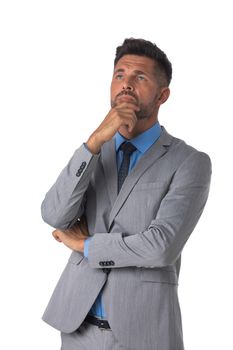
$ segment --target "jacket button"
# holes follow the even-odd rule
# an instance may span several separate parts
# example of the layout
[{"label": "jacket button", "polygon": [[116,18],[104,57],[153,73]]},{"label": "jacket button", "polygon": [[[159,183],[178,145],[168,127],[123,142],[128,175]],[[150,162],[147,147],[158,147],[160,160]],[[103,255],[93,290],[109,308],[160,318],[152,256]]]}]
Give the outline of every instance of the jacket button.
[{"label": "jacket button", "polygon": [[87,163],[86,162],[82,162],[79,169],[78,170],[76,174],[77,177],[79,177],[82,173],[84,169],[85,168]]},{"label": "jacket button", "polygon": [[82,172],[80,169],[79,169],[76,174],[77,177],[81,177],[80,176]]},{"label": "jacket button", "polygon": [[86,162],[82,162],[81,167],[79,167],[83,170],[85,167],[87,163]]}]

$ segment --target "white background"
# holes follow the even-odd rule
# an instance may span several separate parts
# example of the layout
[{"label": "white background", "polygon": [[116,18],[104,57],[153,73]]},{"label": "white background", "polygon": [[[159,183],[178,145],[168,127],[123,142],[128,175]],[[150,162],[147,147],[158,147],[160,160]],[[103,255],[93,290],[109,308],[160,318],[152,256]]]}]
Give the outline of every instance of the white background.
[{"label": "white background", "polygon": [[41,316],[69,254],[68,250],[51,238],[51,227],[42,222],[40,215],[40,205],[46,192],[52,184],[75,150],[99,124],[109,110],[109,89],[116,46],[122,43],[125,37],[145,38],[154,42],[165,51],[173,64],[174,73],[169,101],[160,109],[160,121],[169,132],[210,155],[213,163],[212,185],[209,200],[202,218],[187,244],[183,254],[179,291],[183,319],[184,339],[187,350],[227,350],[233,348],[232,333],[232,300],[233,296],[232,281],[232,175],[232,83],[232,14],[229,1],[180,1],[135,1],[80,1],[24,0],[18,1],[2,0],[0,4],[0,53],[1,179],[1,187],[0,304],[1,349],[56,350],[60,348],[59,333],[41,321]]}]

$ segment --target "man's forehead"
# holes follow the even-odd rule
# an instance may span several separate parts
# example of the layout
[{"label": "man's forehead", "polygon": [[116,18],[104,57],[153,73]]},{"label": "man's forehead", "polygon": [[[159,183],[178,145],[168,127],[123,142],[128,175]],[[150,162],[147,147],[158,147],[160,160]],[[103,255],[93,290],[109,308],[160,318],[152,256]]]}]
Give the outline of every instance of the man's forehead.
[{"label": "man's forehead", "polygon": [[124,55],[124,56],[120,58],[115,67],[114,70],[115,71],[119,69],[133,69],[137,70],[139,69],[143,70],[150,71],[154,70],[154,60],[148,57],[135,55]]}]

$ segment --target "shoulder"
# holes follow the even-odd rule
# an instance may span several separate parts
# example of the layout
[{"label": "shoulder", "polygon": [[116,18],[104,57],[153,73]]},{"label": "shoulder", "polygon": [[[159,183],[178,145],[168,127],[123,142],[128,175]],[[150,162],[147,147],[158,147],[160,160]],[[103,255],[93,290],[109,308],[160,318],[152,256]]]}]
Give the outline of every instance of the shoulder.
[{"label": "shoulder", "polygon": [[211,160],[208,154],[195,148],[187,143],[183,140],[172,135],[168,133],[164,127],[162,127],[161,142],[167,147],[166,160],[175,171],[185,171],[192,172],[195,174],[199,173],[208,174],[209,177],[212,172],[212,167]]},{"label": "shoulder", "polygon": [[165,139],[169,147],[169,152],[171,152],[172,153],[174,157],[178,157],[184,159],[191,157],[191,158],[196,159],[203,159],[209,162],[211,162],[210,158],[208,154],[190,145],[185,141],[168,133],[164,127],[162,127],[162,131],[161,138]]}]

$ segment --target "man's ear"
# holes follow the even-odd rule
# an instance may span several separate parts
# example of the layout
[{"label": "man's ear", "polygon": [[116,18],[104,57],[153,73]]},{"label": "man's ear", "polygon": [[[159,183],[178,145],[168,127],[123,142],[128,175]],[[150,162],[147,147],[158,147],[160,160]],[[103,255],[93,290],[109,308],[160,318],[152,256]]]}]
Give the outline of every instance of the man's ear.
[{"label": "man's ear", "polygon": [[158,99],[159,105],[160,105],[166,102],[170,95],[170,91],[169,87],[162,87],[160,93],[160,95]]}]

